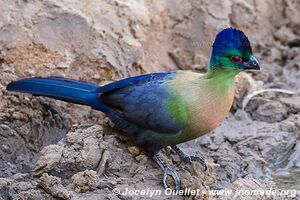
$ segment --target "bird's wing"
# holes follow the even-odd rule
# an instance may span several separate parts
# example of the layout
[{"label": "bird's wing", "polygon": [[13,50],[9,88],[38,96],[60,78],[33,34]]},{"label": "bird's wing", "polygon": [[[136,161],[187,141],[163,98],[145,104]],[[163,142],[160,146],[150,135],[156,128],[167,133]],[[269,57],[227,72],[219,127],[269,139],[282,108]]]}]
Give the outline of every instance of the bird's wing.
[{"label": "bird's wing", "polygon": [[152,130],[161,133],[176,133],[182,129],[184,125],[183,121],[176,118],[176,113],[174,113],[174,105],[183,108],[182,102],[176,101],[168,84],[177,73],[159,73],[157,74],[149,74],[121,80],[102,87],[99,91],[102,93],[101,97],[101,101],[115,110],[120,113],[122,117],[129,122],[143,128]]},{"label": "bird's wing", "polygon": [[103,86],[97,89],[98,94],[99,93],[103,93],[110,92],[130,86],[135,85],[145,84],[146,83],[156,81],[162,81],[168,78],[169,77],[171,77],[177,73],[174,72],[165,72],[161,73],[154,73],[141,75],[133,77],[127,78],[117,81],[111,83]]}]

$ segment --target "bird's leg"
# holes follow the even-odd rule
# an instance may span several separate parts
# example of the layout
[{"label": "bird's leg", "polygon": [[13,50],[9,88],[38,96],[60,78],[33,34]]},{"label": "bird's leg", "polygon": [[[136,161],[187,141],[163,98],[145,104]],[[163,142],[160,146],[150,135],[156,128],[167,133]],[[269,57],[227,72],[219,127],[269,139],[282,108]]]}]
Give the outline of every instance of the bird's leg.
[{"label": "bird's leg", "polygon": [[190,163],[193,161],[195,161],[202,165],[203,166],[205,171],[208,169],[207,165],[203,158],[202,157],[194,156],[190,156],[188,155],[184,152],[176,145],[172,146],[172,147],[179,156],[181,160],[181,161],[185,162]]},{"label": "bird's leg", "polygon": [[169,167],[166,162],[162,159],[158,153],[155,153],[153,157],[154,161],[161,167],[164,173],[163,176],[163,181],[164,187],[165,189],[170,188],[168,184],[168,175],[170,175],[173,179],[175,183],[175,189],[178,190],[180,189],[180,178],[178,174],[177,173],[176,169]]}]

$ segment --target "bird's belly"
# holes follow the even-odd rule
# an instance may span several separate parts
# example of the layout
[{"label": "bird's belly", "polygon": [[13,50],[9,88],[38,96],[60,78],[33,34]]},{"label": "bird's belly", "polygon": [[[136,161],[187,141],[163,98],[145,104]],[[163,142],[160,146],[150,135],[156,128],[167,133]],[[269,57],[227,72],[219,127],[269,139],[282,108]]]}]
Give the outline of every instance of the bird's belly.
[{"label": "bird's belly", "polygon": [[207,116],[199,115],[198,114],[197,119],[195,116],[195,119],[190,122],[191,131],[197,134],[197,136],[200,136],[212,131],[213,130],[219,126],[225,118],[228,113],[229,112],[226,112],[226,116],[224,113],[216,115],[213,113],[205,112],[205,115]]}]

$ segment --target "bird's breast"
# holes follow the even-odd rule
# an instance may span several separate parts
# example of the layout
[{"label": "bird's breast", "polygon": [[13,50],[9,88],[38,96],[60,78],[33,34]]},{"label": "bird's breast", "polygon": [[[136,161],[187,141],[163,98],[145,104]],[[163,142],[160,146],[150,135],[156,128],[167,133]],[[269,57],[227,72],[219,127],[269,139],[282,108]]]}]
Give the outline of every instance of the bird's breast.
[{"label": "bird's breast", "polygon": [[232,105],[233,100],[234,96],[234,89],[233,85],[228,87],[224,87],[221,92],[217,89],[213,89],[206,87],[201,88],[201,91],[195,94],[191,99],[187,100],[187,104],[189,115],[189,119],[187,124],[187,128],[189,137],[193,137],[195,138],[210,132],[219,126],[223,122],[225,118],[228,114]]},{"label": "bird's breast", "polygon": [[196,138],[209,132],[213,130],[220,125],[225,118],[228,114],[232,105],[233,100],[234,96],[234,76],[227,79],[205,79],[204,76],[194,73],[190,72],[186,72],[178,75],[176,81],[175,79],[173,88],[176,88],[177,92],[184,100],[187,112],[188,112],[187,117],[188,118],[186,122],[182,137],[185,138],[182,140],[188,140]]},{"label": "bird's breast", "polygon": [[219,126],[228,114],[232,105],[234,95],[233,90],[229,89],[229,90],[222,94],[218,93],[212,90],[211,93],[206,93],[206,95],[201,96],[194,100],[188,105],[189,109],[189,120],[187,125],[189,129],[195,137],[198,137],[212,131]]}]

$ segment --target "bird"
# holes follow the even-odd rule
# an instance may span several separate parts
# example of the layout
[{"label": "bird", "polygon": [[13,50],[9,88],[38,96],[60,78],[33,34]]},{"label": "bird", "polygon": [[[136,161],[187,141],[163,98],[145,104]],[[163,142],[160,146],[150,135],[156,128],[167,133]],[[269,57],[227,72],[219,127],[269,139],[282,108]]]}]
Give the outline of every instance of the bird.
[{"label": "bird", "polygon": [[260,70],[259,61],[253,56],[251,45],[246,35],[237,28],[229,27],[218,32],[212,45],[212,49],[207,72],[201,73],[190,71],[180,71],[153,73],[135,76],[116,81],[102,86],[96,84],[60,77],[35,77],[22,79],[7,84],[7,90],[28,93],[35,95],[48,97],[68,102],[89,106],[96,110],[102,111],[121,131],[133,138],[137,146],[141,147],[163,170],[163,184],[166,189],[171,187],[168,183],[169,177],[174,180],[176,189],[180,189],[181,184],[178,172],[179,168],[169,166],[160,154],[160,150],[169,146],[179,155],[181,161],[187,163],[198,162],[207,170],[207,164],[201,156],[189,155],[179,148],[178,144],[200,137],[210,132],[219,126],[228,114],[232,105],[234,97],[234,87],[236,75],[245,70]]}]

